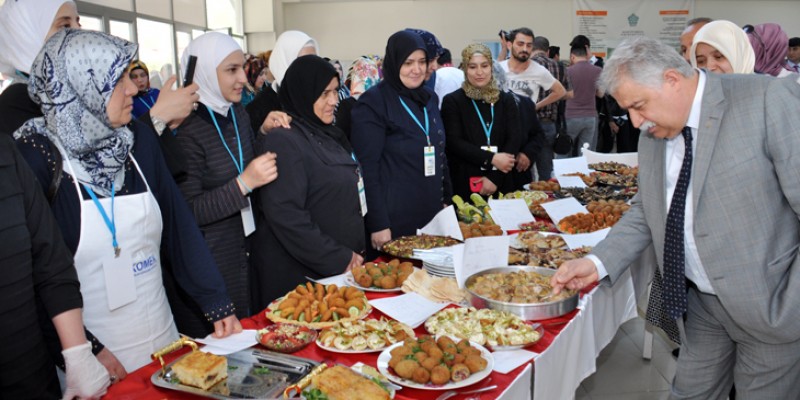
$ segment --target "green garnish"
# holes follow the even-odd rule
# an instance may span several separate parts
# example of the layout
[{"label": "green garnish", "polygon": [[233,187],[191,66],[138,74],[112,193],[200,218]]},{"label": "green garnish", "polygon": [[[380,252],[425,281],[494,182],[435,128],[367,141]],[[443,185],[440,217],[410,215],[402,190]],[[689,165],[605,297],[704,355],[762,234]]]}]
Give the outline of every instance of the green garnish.
[{"label": "green garnish", "polygon": [[259,366],[254,368],[253,369],[253,373],[257,375],[265,375],[270,373],[270,372],[269,368],[261,366]]},{"label": "green garnish", "polygon": [[169,382],[172,384],[176,384],[180,383],[179,379],[177,377],[173,376],[170,380]]},{"label": "green garnish", "polygon": [[391,392],[385,385],[385,383],[376,377],[371,377],[370,379],[377,384],[384,390],[388,393],[391,394]]},{"label": "green garnish", "polygon": [[320,389],[314,388],[315,389],[306,390],[302,392],[302,394],[306,399],[307,400],[328,400],[328,398]]},{"label": "green garnish", "polygon": [[228,368],[228,370],[235,370],[239,368],[238,366],[233,365],[229,365]]}]

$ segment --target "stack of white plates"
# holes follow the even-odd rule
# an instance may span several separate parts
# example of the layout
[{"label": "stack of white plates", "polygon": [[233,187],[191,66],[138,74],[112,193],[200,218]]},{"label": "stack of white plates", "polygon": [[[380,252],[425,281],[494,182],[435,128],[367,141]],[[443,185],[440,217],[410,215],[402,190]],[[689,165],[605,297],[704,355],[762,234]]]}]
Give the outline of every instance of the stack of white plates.
[{"label": "stack of white plates", "polygon": [[437,249],[423,250],[414,249],[414,257],[423,261],[423,267],[430,275],[440,277],[455,277],[452,253],[452,249],[448,248],[435,248]]},{"label": "stack of white plates", "polygon": [[455,277],[454,268],[452,263],[444,265],[439,265],[423,261],[423,267],[430,275],[440,277]]}]

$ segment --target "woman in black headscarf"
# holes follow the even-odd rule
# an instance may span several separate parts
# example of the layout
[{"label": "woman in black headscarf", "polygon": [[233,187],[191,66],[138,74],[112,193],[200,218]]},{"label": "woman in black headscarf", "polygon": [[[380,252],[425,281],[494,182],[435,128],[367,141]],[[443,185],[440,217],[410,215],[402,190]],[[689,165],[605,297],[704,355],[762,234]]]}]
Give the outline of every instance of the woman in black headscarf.
[{"label": "woman in black headscarf", "polygon": [[255,245],[251,254],[254,276],[252,281],[253,309],[259,310],[303,281],[305,276],[317,278],[339,274],[363,262],[362,254],[364,249],[363,215],[366,211],[366,201],[363,197],[364,189],[358,162],[344,133],[333,125],[334,108],[338,100],[339,77],[334,67],[318,56],[308,55],[297,58],[288,69],[278,93],[282,108],[292,117],[291,129],[277,128],[258,139],[257,152],[276,152],[278,168],[282,171],[277,180],[259,190],[257,201],[260,205],[256,231],[252,238]]},{"label": "woman in black headscarf", "polygon": [[403,31],[393,34],[388,40],[384,62],[384,80],[363,94],[352,111],[352,139],[355,153],[363,167],[369,213],[365,216],[371,247],[377,249],[394,237],[412,235],[431,220],[450,200],[452,193],[445,152],[445,133],[438,106],[438,98],[432,90],[423,87],[429,56],[420,36],[412,32]]}]

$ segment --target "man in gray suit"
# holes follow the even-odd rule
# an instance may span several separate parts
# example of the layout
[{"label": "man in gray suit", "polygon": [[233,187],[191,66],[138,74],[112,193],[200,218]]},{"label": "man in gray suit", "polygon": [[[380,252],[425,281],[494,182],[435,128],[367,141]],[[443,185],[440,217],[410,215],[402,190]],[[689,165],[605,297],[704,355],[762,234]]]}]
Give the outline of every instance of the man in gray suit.
[{"label": "man in gray suit", "polygon": [[600,78],[601,89],[612,94],[629,112],[634,125],[642,130],[639,146],[639,191],[631,208],[587,258],[563,263],[551,281],[558,291],[564,287],[578,289],[598,280],[614,282],[649,244],[654,244],[660,269],[665,279],[665,306],[680,326],[682,346],[670,398],[687,399],[725,399],[734,381],[739,399],[796,399],[800,389],[800,261],[797,256],[800,238],[800,85],[791,80],[752,75],[715,75],[692,69],[674,50],[654,39],[638,38],[624,42],[607,62]]}]

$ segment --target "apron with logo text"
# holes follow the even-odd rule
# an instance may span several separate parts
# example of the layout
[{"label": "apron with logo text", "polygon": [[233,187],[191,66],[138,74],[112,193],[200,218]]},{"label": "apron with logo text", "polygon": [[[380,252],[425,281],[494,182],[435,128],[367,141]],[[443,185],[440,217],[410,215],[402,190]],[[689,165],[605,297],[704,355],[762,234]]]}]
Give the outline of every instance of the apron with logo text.
[{"label": "apron with logo text", "polygon": [[[119,247],[131,255],[135,286],[136,300],[113,310],[109,309],[103,262],[113,250],[111,233],[98,209],[92,199],[84,199],[77,180],[73,179],[80,198],[81,216],[80,240],[74,258],[84,304],[83,311],[84,324],[117,358],[129,373],[151,362],[150,355],[178,338],[178,333],[174,323],[163,285],[159,251],[162,233],[162,219],[159,206],[146,181],[147,192],[116,197],[114,205],[114,217]],[[107,210],[111,211],[111,198],[100,198],[100,203]],[[70,174],[75,175],[66,156],[64,160]],[[135,159],[130,155],[137,172],[144,178]]]}]

